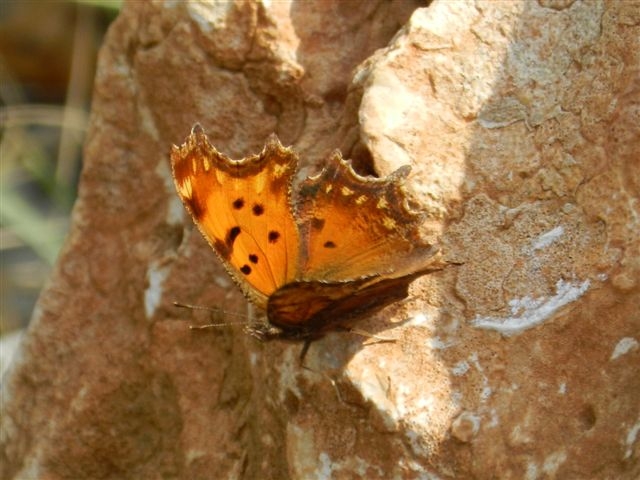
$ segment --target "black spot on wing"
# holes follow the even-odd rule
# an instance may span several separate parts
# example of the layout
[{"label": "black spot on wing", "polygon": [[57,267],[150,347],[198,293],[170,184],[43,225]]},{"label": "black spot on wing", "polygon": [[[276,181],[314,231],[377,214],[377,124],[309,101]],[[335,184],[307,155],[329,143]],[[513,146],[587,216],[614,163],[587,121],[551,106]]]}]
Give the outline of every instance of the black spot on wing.
[{"label": "black spot on wing", "polygon": [[268,235],[268,239],[269,243],[276,243],[280,237],[280,233],[277,231],[273,230],[271,231],[270,231]]},{"label": "black spot on wing", "polygon": [[249,265],[245,264],[240,269],[241,272],[246,275],[249,275],[252,271],[251,267]]},{"label": "black spot on wing", "polygon": [[225,243],[229,250],[232,250],[235,240],[241,232],[241,230],[239,226],[235,226],[228,230],[225,240]]},{"label": "black spot on wing", "polygon": [[325,224],[325,220],[320,218],[314,217],[311,220],[311,226],[314,230],[318,230],[319,231],[323,229]]},{"label": "black spot on wing", "polygon": [[336,248],[336,244],[332,241],[327,241],[322,245],[326,248]]},{"label": "black spot on wing", "polygon": [[239,210],[244,207],[244,200],[241,196],[240,198],[238,198],[232,202],[232,205],[234,209]]},{"label": "black spot on wing", "polygon": [[255,216],[261,216],[264,212],[264,206],[260,204],[255,204],[252,209],[253,212]]}]

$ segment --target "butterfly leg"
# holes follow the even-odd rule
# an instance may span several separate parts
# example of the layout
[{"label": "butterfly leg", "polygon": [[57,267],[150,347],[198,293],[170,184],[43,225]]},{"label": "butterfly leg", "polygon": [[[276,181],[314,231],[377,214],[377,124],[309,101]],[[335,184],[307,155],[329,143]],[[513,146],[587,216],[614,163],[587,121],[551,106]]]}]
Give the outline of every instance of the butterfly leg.
[{"label": "butterfly leg", "polygon": [[341,327],[340,329],[347,332],[362,336],[363,337],[375,340],[373,343],[392,343],[397,341],[397,339],[393,338],[379,336],[363,330],[353,327]]},{"label": "butterfly leg", "polygon": [[303,368],[308,369],[304,364],[304,360],[311,344],[314,340],[315,339],[309,338],[308,338],[304,340],[304,343],[299,356],[299,365]]}]

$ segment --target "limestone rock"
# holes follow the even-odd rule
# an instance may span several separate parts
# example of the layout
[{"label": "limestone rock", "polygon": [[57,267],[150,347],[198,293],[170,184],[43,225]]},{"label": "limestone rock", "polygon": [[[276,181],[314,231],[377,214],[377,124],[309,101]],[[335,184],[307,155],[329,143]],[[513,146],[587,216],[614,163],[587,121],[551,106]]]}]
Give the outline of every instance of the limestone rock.
[{"label": "limestone rock", "polygon": [[[513,2],[361,2],[129,2],[112,26],[100,56],[84,170],[70,234],[50,284],[41,297],[28,333],[2,385],[2,479],[54,478],[638,478],[640,474],[640,284],[640,106],[640,12],[636,2],[567,1]],[[341,332],[312,344],[305,371],[298,364],[299,344],[258,343],[237,328],[190,332],[188,325],[209,322],[209,314],[173,308],[173,300],[224,308],[223,319],[233,321],[232,312],[246,313],[246,304],[184,212],[170,180],[169,145],[182,142],[194,122],[201,122],[218,149],[235,158],[257,151],[272,131],[302,154],[302,176],[317,172],[328,153],[338,147],[364,173],[386,174],[405,163],[414,166],[409,185],[426,216],[424,236],[438,240],[453,266],[414,283],[411,298],[361,322],[361,329],[397,340],[381,344]]]}]

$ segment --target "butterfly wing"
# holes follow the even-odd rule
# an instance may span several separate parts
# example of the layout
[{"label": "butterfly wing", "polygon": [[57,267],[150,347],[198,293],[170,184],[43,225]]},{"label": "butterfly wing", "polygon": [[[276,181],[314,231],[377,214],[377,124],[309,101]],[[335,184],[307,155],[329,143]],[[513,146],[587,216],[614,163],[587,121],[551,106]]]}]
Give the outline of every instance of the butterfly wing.
[{"label": "butterfly wing", "polygon": [[404,275],[397,278],[386,278],[378,276],[347,282],[334,282],[330,283],[305,281],[289,283],[274,293],[269,300],[267,313],[271,323],[281,329],[279,335],[284,338],[303,339],[318,338],[336,327],[348,327],[351,321],[366,313],[372,313],[396,301],[406,298],[409,284],[417,277],[428,272],[420,271],[412,274]]},{"label": "butterfly wing", "polygon": [[339,282],[377,276],[399,278],[428,268],[437,249],[421,240],[418,230],[423,217],[411,210],[402,184],[411,169],[406,165],[384,179],[359,176],[341,156],[339,152],[335,152],[325,168],[318,176],[307,179],[301,186],[297,203],[297,212],[302,245],[300,280],[312,281],[318,279],[328,282]]},{"label": "butterfly wing", "polygon": [[299,236],[290,201],[290,186],[297,167],[297,156],[292,150],[283,147],[275,136],[271,136],[261,153],[235,161],[218,152],[210,143],[202,128],[196,124],[183,146],[173,146],[171,153],[172,168],[175,185],[179,195],[198,228],[222,261],[226,269],[247,296],[260,308],[266,308],[268,297],[281,286],[292,280],[297,273]]}]

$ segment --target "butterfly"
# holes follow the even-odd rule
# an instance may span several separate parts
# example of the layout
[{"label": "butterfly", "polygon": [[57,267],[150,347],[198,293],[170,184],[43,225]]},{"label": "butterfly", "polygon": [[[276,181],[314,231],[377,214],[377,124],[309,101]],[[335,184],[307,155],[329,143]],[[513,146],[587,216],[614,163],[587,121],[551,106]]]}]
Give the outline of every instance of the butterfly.
[{"label": "butterfly", "polygon": [[332,330],[346,328],[356,318],[407,297],[409,283],[423,275],[442,268],[435,260],[437,248],[421,240],[418,229],[424,218],[412,210],[402,184],[410,170],[409,166],[402,167],[383,179],[359,176],[337,150],[331,155],[321,173],[302,181],[294,194],[292,187],[298,164],[298,155],[290,148],[284,147],[275,135],[271,135],[260,153],[235,161],[216,150],[200,125],[196,124],[182,146],[173,146],[170,154],[174,181],[179,196],[202,234],[247,298],[266,313],[266,320],[248,327],[249,333],[263,340],[279,339],[303,341],[302,361],[310,344]]}]

